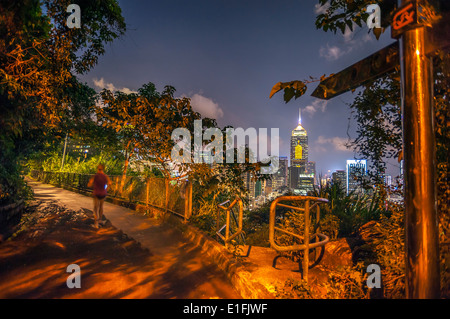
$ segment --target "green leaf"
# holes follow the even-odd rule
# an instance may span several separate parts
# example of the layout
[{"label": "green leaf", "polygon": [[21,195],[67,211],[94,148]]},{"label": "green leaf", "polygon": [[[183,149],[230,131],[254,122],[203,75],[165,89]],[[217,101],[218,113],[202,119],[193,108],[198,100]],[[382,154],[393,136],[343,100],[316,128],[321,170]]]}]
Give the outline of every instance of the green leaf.
[{"label": "green leaf", "polygon": [[294,98],[295,93],[295,89],[290,87],[288,87],[284,89],[284,100],[287,104],[292,98],[293,96]]},{"label": "green leaf", "polygon": [[344,34],[345,32],[346,24],[342,22],[341,22],[337,24],[339,25],[338,26],[342,33]]},{"label": "green leaf", "polygon": [[346,20],[346,23],[347,25],[350,29],[350,31],[353,31],[353,22],[350,20]]}]

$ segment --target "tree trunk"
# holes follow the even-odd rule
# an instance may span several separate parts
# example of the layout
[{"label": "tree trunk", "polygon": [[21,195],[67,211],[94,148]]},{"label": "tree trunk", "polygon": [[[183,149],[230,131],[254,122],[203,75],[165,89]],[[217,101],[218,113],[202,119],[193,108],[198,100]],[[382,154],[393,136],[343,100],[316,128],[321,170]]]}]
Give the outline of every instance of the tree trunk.
[{"label": "tree trunk", "polygon": [[122,196],[124,187],[125,186],[126,176],[127,171],[132,153],[133,152],[128,153],[128,149],[131,143],[131,140],[127,145],[125,156],[124,168],[123,170],[121,182],[120,187],[120,196]]}]

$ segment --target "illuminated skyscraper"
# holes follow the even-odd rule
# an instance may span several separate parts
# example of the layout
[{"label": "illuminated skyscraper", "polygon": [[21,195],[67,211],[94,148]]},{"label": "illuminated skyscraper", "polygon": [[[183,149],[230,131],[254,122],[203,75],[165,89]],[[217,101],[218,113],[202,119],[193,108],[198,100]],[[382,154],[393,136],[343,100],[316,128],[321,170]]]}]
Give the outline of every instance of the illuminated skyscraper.
[{"label": "illuminated skyscraper", "polygon": [[308,163],[307,161],[305,168],[305,172],[308,174],[313,174],[315,177],[316,171],[316,162],[314,161],[309,161]]},{"label": "illuminated skyscraper", "polygon": [[362,179],[367,173],[367,160],[347,160],[347,167],[346,171],[347,179],[347,194],[354,192],[358,192],[362,191],[361,185]]},{"label": "illuminated skyscraper", "polygon": [[299,110],[298,126],[293,130],[291,136],[290,155],[291,165],[289,171],[289,186],[295,194],[307,195],[308,192],[313,190],[314,184],[314,179],[315,163],[308,163],[308,136],[306,131],[301,122],[301,110]]},{"label": "illuminated skyscraper", "polygon": [[346,171],[344,170],[338,170],[332,173],[332,182],[333,184],[337,184],[344,190],[346,190],[347,181],[346,178]]},{"label": "illuminated skyscraper", "polygon": [[288,180],[288,157],[283,156],[279,156],[279,168],[277,172],[273,175],[272,182],[272,187],[274,190],[279,189],[285,186],[287,186]]},{"label": "illuminated skyscraper", "polygon": [[307,131],[303,127],[301,123],[301,110],[299,110],[298,126],[292,131],[291,138],[290,153],[291,167],[298,167],[304,170],[308,161],[308,140]]}]

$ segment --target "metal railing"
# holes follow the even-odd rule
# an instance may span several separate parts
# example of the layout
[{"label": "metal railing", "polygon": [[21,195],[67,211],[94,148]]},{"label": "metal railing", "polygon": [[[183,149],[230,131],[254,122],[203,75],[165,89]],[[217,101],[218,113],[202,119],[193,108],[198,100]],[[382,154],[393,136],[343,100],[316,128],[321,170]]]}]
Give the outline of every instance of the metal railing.
[{"label": "metal railing", "polygon": [[[307,281],[309,268],[318,263],[323,255],[325,245],[329,240],[328,236],[320,233],[320,204],[327,203],[328,200],[321,198],[305,196],[282,196],[275,199],[270,206],[269,236],[270,246],[280,253],[282,252],[303,251],[302,266],[302,270],[303,278]],[[276,211],[277,207],[282,207],[287,208],[304,213],[304,224],[303,235],[289,231],[285,229],[276,226]],[[294,238],[302,243],[287,245],[281,245],[275,241],[275,232],[279,232]],[[316,214],[314,224],[315,225],[311,225],[311,212],[315,209]],[[313,252],[313,265],[310,265],[310,253]],[[296,206],[280,203],[287,202],[300,205]],[[313,233],[310,235],[310,227],[313,226]]]},{"label": "metal railing", "polygon": [[[220,214],[220,210],[219,210],[217,215],[216,232],[217,236],[221,238],[227,246],[231,241],[241,235],[243,241],[244,241],[243,230],[243,203],[241,199],[238,198],[231,202],[228,200],[218,205],[217,207],[222,210],[226,211],[226,223],[219,229]],[[238,205],[238,217],[236,217],[235,206]],[[235,229],[233,234],[232,232],[232,227],[234,221]],[[225,235],[220,234],[225,228]],[[228,206],[223,206],[230,203]]]},{"label": "metal railing", "polygon": [[[328,236],[320,233],[320,205],[329,201],[322,198],[306,196],[281,196],[272,201],[270,208],[269,233],[269,245],[279,253],[288,252],[303,252],[302,261],[302,273],[304,280],[308,279],[308,269],[317,264],[323,256],[324,246],[329,240]],[[177,215],[187,221],[192,216],[192,184],[186,181],[173,181],[163,178],[146,178],[135,176],[127,176],[124,180],[122,176],[110,176],[112,184],[108,191],[110,197],[118,198],[130,202],[141,204],[145,207],[155,207],[163,211]],[[240,238],[245,246],[245,239],[243,227],[244,219],[244,211],[243,202],[239,197],[232,201],[228,200],[217,206],[216,239],[221,239],[227,247],[235,238]],[[59,186],[68,186],[82,191],[91,192],[87,185],[91,175],[68,173],[33,171],[30,176],[43,182]],[[303,224],[299,224],[291,230],[279,225],[287,221],[288,217],[277,217],[277,210],[280,206],[303,214]],[[220,221],[224,219],[222,212],[225,212],[225,225],[220,226]],[[282,243],[278,242],[284,237],[293,239]]]},{"label": "metal railing", "polygon": [[[108,197],[119,200],[125,203],[141,205],[147,210],[153,207],[165,212],[169,212],[186,220],[192,215],[192,184],[185,180],[175,181],[160,177],[124,176],[110,176],[112,184],[108,189]],[[83,192],[90,192],[93,190],[87,186],[90,178],[94,175],[62,172],[31,171],[30,176],[42,182],[54,185],[60,187],[68,187]]]}]

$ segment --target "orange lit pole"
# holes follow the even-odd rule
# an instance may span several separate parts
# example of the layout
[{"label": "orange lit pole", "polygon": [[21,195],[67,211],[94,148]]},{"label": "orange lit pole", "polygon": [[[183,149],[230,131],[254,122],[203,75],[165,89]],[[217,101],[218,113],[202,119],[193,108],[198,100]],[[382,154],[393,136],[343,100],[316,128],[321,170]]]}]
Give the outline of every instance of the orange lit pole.
[{"label": "orange lit pole", "polygon": [[[401,60],[402,86],[402,97],[404,168],[404,187],[406,242],[406,292],[408,298],[439,298],[440,290],[438,225],[437,220],[436,193],[436,164],[434,126],[433,91],[433,75],[431,58],[427,55],[439,48],[450,48],[450,41],[448,35],[450,31],[450,5],[448,0],[402,0],[399,9],[395,12],[391,26],[392,36],[401,40],[400,51],[396,42],[347,68],[321,81],[312,95],[318,98],[329,99],[359,86],[394,70]],[[429,3],[439,4],[441,17],[436,12],[436,8]]]},{"label": "orange lit pole", "polygon": [[[433,88],[433,78],[431,58],[426,56],[427,26],[420,26],[401,33],[402,104],[403,122],[405,201],[406,253],[406,290],[407,298],[439,298],[440,290],[439,257],[438,227],[436,201],[436,163],[434,129]],[[402,0],[402,7],[405,8],[412,5],[413,1],[409,0]],[[402,17],[398,13],[399,21],[406,21],[407,17]],[[424,1],[418,0],[416,6],[425,5]]]}]

